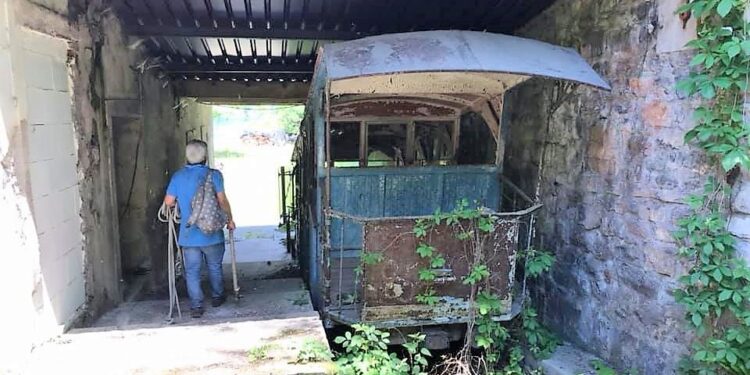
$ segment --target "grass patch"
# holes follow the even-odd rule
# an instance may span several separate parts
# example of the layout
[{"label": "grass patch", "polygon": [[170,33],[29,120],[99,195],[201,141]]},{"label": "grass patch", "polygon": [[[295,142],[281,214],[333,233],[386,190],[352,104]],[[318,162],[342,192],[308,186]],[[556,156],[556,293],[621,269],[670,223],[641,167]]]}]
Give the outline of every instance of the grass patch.
[{"label": "grass patch", "polygon": [[301,292],[297,297],[291,300],[292,304],[296,306],[303,306],[308,304],[308,292]]},{"label": "grass patch", "polygon": [[252,362],[264,360],[269,358],[268,352],[279,347],[275,344],[265,344],[263,345],[257,346],[250,348],[247,352],[247,357],[248,361]]},{"label": "grass patch", "polygon": [[327,345],[319,340],[308,338],[303,343],[297,357],[297,363],[323,362],[329,361],[334,357]]},{"label": "grass patch", "polygon": [[245,156],[245,153],[240,151],[227,149],[222,149],[214,152],[214,157],[217,158],[223,159],[232,158],[241,158]]}]

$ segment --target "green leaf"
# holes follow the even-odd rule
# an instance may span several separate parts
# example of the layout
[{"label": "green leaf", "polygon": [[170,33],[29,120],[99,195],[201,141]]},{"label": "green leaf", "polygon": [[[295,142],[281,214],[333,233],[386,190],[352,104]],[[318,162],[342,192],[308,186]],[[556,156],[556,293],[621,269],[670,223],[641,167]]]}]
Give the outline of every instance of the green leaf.
[{"label": "green leaf", "polygon": [[424,243],[420,243],[416,250],[417,252],[421,258],[430,257],[433,255],[434,247],[431,246]]},{"label": "green leaf", "polygon": [[723,290],[719,295],[719,301],[724,301],[730,299],[733,293],[732,290]]},{"label": "green leaf", "polygon": [[746,55],[750,56],[750,40],[746,40],[742,42],[741,43],[740,45],[745,54]]},{"label": "green leaf", "polygon": [[704,63],[706,59],[707,55],[701,53],[694,56],[689,65],[692,66],[700,65]]},{"label": "green leaf", "polygon": [[726,355],[726,359],[729,363],[733,365],[737,362],[737,358],[735,354],[733,352],[729,351],[728,351]]},{"label": "green leaf", "polygon": [[703,97],[707,99],[711,99],[715,97],[715,90],[713,85],[709,83],[710,84],[705,84],[700,86],[700,92]]},{"label": "green leaf", "polygon": [[721,271],[719,269],[715,269],[712,273],[712,276],[717,282],[721,282],[722,278],[723,280],[723,275]]},{"label": "green leaf", "polygon": [[729,14],[733,7],[734,0],[721,0],[717,7],[717,13],[723,18],[727,16]]},{"label": "green leaf", "polygon": [[699,314],[695,313],[693,313],[691,317],[691,319],[694,325],[696,326],[700,326],[702,322],[702,318]]},{"label": "green leaf", "polygon": [[726,51],[729,57],[732,58],[740,54],[741,52],[741,48],[739,44],[733,44],[729,46],[728,45],[727,51]]},{"label": "green leaf", "polygon": [[740,293],[734,292],[732,296],[732,299],[735,304],[739,306],[742,301],[742,297]]},{"label": "green leaf", "polygon": [[739,164],[746,166],[750,163],[750,159],[746,153],[741,149],[736,149],[722,156],[721,164],[725,171],[731,170],[734,166]]}]

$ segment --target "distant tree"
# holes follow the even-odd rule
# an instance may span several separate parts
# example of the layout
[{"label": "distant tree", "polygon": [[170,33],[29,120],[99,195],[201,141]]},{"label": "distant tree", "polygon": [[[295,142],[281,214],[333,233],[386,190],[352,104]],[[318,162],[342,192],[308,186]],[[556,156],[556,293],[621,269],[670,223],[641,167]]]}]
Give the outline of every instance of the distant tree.
[{"label": "distant tree", "polygon": [[304,114],[304,106],[301,105],[278,107],[278,114],[280,123],[284,132],[290,135],[296,135],[299,131],[300,124],[303,118]]}]

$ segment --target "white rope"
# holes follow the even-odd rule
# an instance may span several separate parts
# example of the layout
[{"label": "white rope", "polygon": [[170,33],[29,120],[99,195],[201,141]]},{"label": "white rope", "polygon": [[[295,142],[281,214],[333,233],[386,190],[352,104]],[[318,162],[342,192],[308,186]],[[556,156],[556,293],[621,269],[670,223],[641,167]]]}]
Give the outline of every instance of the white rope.
[{"label": "white rope", "polygon": [[182,318],[176,286],[176,275],[175,248],[177,253],[179,253],[179,260],[184,268],[184,255],[178,243],[177,231],[176,228],[180,221],[179,211],[176,206],[170,207],[162,204],[158,213],[158,218],[160,222],[168,223],[169,230],[168,237],[168,277],[169,297],[170,305],[168,314],[166,319],[170,324],[173,323],[173,316],[175,308],[180,319]]}]

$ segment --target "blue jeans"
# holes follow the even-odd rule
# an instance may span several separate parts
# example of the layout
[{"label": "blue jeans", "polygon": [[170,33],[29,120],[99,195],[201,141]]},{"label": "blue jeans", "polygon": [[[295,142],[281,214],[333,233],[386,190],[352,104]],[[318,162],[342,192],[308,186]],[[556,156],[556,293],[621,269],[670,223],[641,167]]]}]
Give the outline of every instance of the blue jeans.
[{"label": "blue jeans", "polygon": [[204,256],[208,270],[208,276],[211,288],[212,298],[221,298],[224,294],[224,289],[222,263],[225,247],[224,243],[202,247],[184,247],[183,249],[185,260],[185,269],[187,288],[191,308],[201,308],[203,304],[203,292],[201,286],[201,272]]}]

